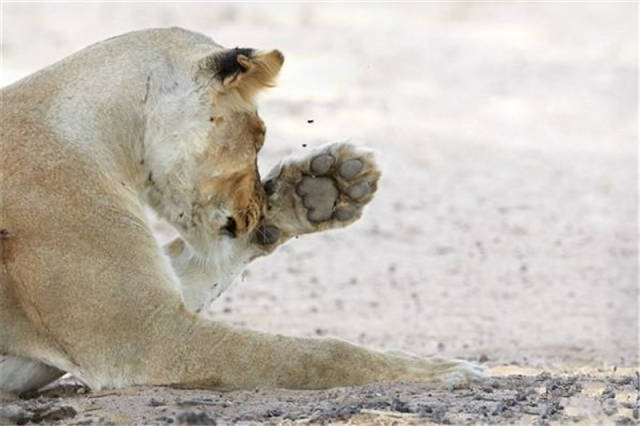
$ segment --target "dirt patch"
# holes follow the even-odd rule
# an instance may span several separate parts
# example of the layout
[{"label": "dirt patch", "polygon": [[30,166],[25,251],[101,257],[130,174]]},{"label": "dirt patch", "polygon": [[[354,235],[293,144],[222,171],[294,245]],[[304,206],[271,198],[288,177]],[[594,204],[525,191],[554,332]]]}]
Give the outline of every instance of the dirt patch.
[{"label": "dirt patch", "polygon": [[579,423],[638,424],[640,378],[630,372],[605,376],[589,375],[554,375],[543,373],[532,376],[517,374],[490,377],[481,383],[462,389],[454,389],[419,383],[383,383],[365,386],[315,391],[301,391],[257,389],[251,391],[219,392],[200,390],[181,390],[158,387],[137,387],[123,390],[91,393],[69,378],[46,390],[6,402],[0,409],[0,419],[13,424],[37,423],[94,424],[221,424],[255,422],[271,424],[299,422],[317,424],[335,423],[368,424],[423,424],[427,423],[450,424],[502,423],[537,424],[575,422]]}]

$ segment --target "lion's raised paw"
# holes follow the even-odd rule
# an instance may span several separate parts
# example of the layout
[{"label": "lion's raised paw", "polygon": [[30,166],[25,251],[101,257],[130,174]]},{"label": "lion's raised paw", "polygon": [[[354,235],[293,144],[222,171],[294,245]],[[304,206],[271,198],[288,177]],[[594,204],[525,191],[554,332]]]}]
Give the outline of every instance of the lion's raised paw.
[{"label": "lion's raised paw", "polygon": [[268,196],[268,209],[265,219],[256,231],[256,239],[260,244],[267,245],[274,244],[284,236],[288,237],[335,228],[343,227],[357,220],[361,215],[364,207],[372,198],[377,189],[380,172],[371,151],[346,143],[335,143],[318,148],[304,158],[289,160],[280,164],[270,172],[264,182],[265,190]]}]

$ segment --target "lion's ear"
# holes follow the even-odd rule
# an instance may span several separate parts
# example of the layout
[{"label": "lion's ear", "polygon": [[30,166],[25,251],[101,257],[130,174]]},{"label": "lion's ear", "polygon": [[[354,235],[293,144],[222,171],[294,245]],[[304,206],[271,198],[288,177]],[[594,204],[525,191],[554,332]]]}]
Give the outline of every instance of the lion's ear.
[{"label": "lion's ear", "polygon": [[284,56],[277,49],[269,52],[263,52],[246,48],[235,48],[214,53],[200,61],[200,70],[212,75],[216,85],[223,92],[235,91],[246,101],[251,101],[255,93],[259,90],[266,87],[272,87],[284,61]]}]

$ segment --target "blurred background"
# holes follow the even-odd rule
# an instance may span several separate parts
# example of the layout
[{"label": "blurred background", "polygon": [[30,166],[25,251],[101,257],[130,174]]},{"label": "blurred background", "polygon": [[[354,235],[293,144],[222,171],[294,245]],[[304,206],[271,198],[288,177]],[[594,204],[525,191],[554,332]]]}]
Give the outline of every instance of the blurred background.
[{"label": "blurred background", "polygon": [[[297,154],[328,141],[349,140],[376,148],[385,172],[377,195],[360,222],[345,230],[301,237],[251,265],[228,292],[212,305],[208,314],[225,322],[299,336],[331,335],[379,348],[404,350],[423,355],[448,355],[500,364],[553,368],[632,366],[638,364],[637,169],[638,103],[637,4],[522,3],[337,4],[161,4],[135,3],[2,4],[2,85],[6,85],[95,42],[128,31],[152,27],[178,26],[207,34],[222,45],[282,50],[286,58],[278,87],[262,95],[260,110],[269,130],[259,164],[263,173],[285,155]],[[161,223],[153,225],[162,240],[172,232]]]}]

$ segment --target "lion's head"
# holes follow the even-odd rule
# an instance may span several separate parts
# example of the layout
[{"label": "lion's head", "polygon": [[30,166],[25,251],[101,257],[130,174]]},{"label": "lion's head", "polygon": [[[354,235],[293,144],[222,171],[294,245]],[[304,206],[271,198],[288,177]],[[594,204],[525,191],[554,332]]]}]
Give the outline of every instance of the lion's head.
[{"label": "lion's head", "polygon": [[255,95],[259,90],[272,85],[284,61],[283,55],[277,50],[266,52],[236,48],[216,51],[194,61],[191,66],[183,67],[172,64],[150,83],[151,100],[147,115],[148,133],[145,137],[145,161],[149,162],[148,197],[152,206],[166,219],[173,223],[185,238],[200,249],[206,250],[213,236],[237,237],[247,233],[256,226],[263,212],[265,195],[260,180],[257,164],[257,155],[264,142],[266,128],[257,111],[254,100]]}]

